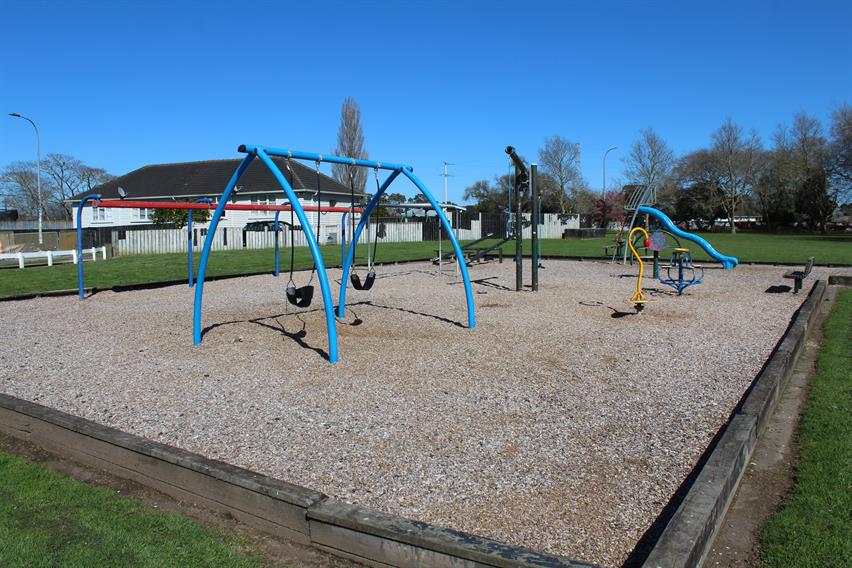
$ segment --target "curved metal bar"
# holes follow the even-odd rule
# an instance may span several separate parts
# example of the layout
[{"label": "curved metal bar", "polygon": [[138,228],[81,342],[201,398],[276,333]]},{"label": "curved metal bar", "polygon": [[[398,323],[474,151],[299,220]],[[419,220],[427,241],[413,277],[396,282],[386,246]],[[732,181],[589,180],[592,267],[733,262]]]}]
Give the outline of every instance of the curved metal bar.
[{"label": "curved metal bar", "polygon": [[322,294],[327,323],[328,343],[328,355],[330,363],[336,363],[338,359],[338,349],[335,317],[329,283],[320,249],[310,223],[295,193],[280,170],[269,156],[262,148],[258,148],[255,153],[264,163],[279,183],[290,201],[291,205],[299,220],[303,231],[307,239],[314,263]]},{"label": "curved metal bar", "polygon": [[448,220],[443,210],[433,196],[419,179],[414,174],[410,169],[403,169],[402,173],[413,182],[430,203],[441,221],[446,231],[454,249],[460,273],[461,273],[465,288],[468,318],[468,328],[475,328],[475,311],[472,290],[464,253]]},{"label": "curved metal bar", "polygon": [[250,153],[256,153],[262,151],[271,156],[287,157],[285,158],[307,160],[315,162],[326,162],[330,163],[373,168],[388,170],[397,170],[411,167],[401,164],[388,163],[369,160],[358,159],[347,157],[321,154],[289,149],[283,149],[254,145],[241,145],[238,149],[239,152]]},{"label": "curved metal bar", "polygon": [[375,207],[387,189],[400,174],[402,170],[394,170],[380,187],[376,194],[372,197],[368,205],[361,215],[361,218],[354,232],[350,237],[349,249],[345,259],[342,264],[342,273],[340,290],[339,294],[338,317],[345,317],[345,304],[346,292],[349,280],[349,272],[353,261],[358,240],[365,225]]},{"label": "curved metal bar", "polygon": [[[194,273],[193,266],[193,249],[194,241],[192,232],[193,230],[193,209],[188,209],[187,232],[188,230],[188,283],[190,288],[194,287],[193,274]],[[213,202],[211,199],[205,197],[194,200],[197,203],[205,203],[209,204]]]},{"label": "curved metal bar", "polygon": [[77,239],[77,268],[79,297],[81,300],[85,299],[84,286],[84,275],[82,249],[82,212],[85,206],[88,201],[97,201],[101,199],[101,194],[91,194],[81,199],[77,209],[77,229],[76,233]]},{"label": "curved metal bar", "polygon": [[365,224],[375,206],[388,187],[395,179],[401,173],[408,177],[429,202],[436,213],[449,236],[455,252],[465,288],[469,328],[475,328],[475,314],[472,291],[469,276],[462,249],[442,209],[434,197],[420,180],[415,176],[410,168],[405,167],[392,173],[373,197],[364,212],[354,234],[350,238],[349,252],[343,267],[341,286],[338,309],[338,317],[345,317],[345,294],[349,276],[349,272],[354,256],[358,240]]},{"label": "curved metal bar", "polygon": [[255,154],[248,154],[239,165],[227,184],[220,198],[210,223],[201,256],[195,289],[193,320],[193,342],[196,346],[201,343],[202,336],[201,331],[201,317],[204,283],[209,255],[211,250],[215,232],[228,200],[238,180],[255,157]]}]

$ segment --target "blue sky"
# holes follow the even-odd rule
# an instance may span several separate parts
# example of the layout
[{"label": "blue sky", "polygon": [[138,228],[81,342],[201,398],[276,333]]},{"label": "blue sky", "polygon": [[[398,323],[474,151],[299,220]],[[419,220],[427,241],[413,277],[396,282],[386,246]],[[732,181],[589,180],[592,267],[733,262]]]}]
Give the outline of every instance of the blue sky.
[{"label": "blue sky", "polygon": [[[351,95],[361,106],[367,149],[372,159],[408,163],[437,195],[442,193],[441,163],[451,161],[450,198],[458,200],[467,184],[508,170],[503,147],[514,144],[526,158],[534,158],[545,137],[558,134],[581,144],[583,172],[594,189],[600,187],[602,154],[609,146],[620,147],[607,158],[607,177],[619,175],[622,159],[641,128],[652,127],[680,154],[701,147],[727,117],[768,139],[777,125],[802,110],[826,120],[835,104],[852,101],[852,6],[848,1],[690,1],[514,2],[492,1],[242,2],[51,2],[3,0],[3,31],[0,38],[0,165],[34,158],[33,132],[27,123],[4,115],[13,111],[35,118],[42,133],[42,153],[63,152],[119,175],[151,163],[235,157],[239,143],[252,143],[328,153],[335,146],[341,101]],[[393,186],[412,196],[413,186]]]}]

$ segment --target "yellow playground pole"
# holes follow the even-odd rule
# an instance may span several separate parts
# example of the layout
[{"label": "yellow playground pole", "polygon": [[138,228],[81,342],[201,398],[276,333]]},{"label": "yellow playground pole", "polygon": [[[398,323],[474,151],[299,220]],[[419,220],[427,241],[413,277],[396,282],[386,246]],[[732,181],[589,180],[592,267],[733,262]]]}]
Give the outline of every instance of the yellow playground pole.
[{"label": "yellow playground pole", "polygon": [[636,291],[633,295],[630,300],[635,306],[637,313],[641,313],[646,302],[642,289],[642,281],[644,270],[644,265],[641,257],[633,245],[633,234],[638,231],[644,235],[646,247],[650,246],[650,239],[649,235],[645,229],[641,227],[635,227],[630,232],[628,236],[627,243],[631,251],[638,262],[639,266],[639,273],[637,283]]}]

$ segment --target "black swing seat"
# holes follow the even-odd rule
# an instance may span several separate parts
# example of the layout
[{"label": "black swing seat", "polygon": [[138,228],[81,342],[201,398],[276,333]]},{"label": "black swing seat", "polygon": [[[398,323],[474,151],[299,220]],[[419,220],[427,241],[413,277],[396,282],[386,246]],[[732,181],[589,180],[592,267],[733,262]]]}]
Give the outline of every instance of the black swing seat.
[{"label": "black swing seat", "polygon": [[369,290],[372,288],[375,281],[376,275],[374,271],[370,270],[366,276],[364,282],[362,283],[360,278],[357,274],[353,273],[350,276],[350,280],[353,287],[357,290]]},{"label": "black swing seat", "polygon": [[286,296],[289,303],[301,308],[310,307],[314,293],[314,286],[308,285],[298,288],[293,285],[291,285],[286,288]]}]

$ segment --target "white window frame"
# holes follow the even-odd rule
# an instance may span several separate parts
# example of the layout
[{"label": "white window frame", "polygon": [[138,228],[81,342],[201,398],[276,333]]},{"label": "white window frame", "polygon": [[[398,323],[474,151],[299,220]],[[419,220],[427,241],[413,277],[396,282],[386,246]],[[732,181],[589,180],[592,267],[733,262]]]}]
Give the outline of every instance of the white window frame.
[{"label": "white window frame", "polygon": [[149,208],[139,208],[134,210],[134,219],[140,221],[152,221],[153,214],[155,209]]},{"label": "white window frame", "polygon": [[92,207],[92,223],[108,222],[112,220],[111,208],[97,207]]}]

